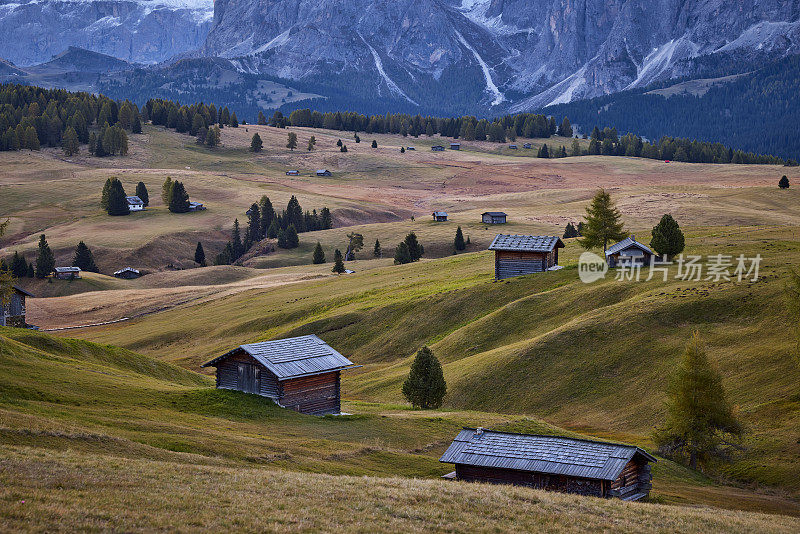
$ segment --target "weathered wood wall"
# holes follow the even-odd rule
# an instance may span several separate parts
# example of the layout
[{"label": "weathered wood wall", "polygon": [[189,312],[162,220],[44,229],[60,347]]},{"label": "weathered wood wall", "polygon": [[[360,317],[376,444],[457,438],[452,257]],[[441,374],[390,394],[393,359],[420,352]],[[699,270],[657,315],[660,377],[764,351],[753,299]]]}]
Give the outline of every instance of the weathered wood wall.
[{"label": "weathered wood wall", "polygon": [[456,475],[459,480],[487,482],[488,483],[522,485],[542,489],[600,497],[604,497],[604,489],[602,481],[554,475],[549,475],[509,469],[493,468],[456,464]]},{"label": "weathered wood wall", "polygon": [[536,252],[527,252],[495,251],[495,273],[496,279],[502,279],[534,273],[541,272],[557,264],[557,248],[556,251],[548,253]]},{"label": "weathered wood wall", "polygon": [[299,412],[316,415],[338,413],[340,412],[340,371],[333,372],[282,381],[282,394],[279,401],[281,405]]}]

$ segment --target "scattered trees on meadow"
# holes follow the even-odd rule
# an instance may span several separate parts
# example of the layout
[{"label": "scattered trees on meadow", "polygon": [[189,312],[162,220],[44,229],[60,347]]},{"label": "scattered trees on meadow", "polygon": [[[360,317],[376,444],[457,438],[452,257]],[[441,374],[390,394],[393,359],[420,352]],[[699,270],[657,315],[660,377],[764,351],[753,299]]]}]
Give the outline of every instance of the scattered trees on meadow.
[{"label": "scattered trees on meadow", "polygon": [[256,153],[262,151],[263,147],[263,142],[259,134],[256,132],[253,136],[251,141],[250,150]]},{"label": "scattered trees on meadow", "polygon": [[382,256],[382,250],[381,245],[378,239],[376,239],[373,249],[373,256],[377,258],[383,257]]},{"label": "scattered trees on meadow", "polygon": [[343,258],[342,254],[339,249],[336,249],[334,253],[334,264],[331,271],[337,274],[341,274],[345,272],[345,267],[343,262]]},{"label": "scattered trees on meadow", "polygon": [[579,237],[579,233],[571,221],[566,226],[564,231],[563,238],[567,239],[572,238]]},{"label": "scattered trees on meadow", "polygon": [[189,196],[182,182],[178,181],[173,181],[170,190],[170,194],[168,206],[169,211],[173,213],[186,213],[190,211]]},{"label": "scattered trees on meadow", "polygon": [[109,177],[104,185],[101,197],[101,206],[109,215],[116,216],[128,215],[130,212],[126,193],[122,184],[116,177]]},{"label": "scattered trees on meadow", "polygon": [[784,174],[779,181],[778,184],[780,189],[787,189],[790,187],[790,183],[788,177]]},{"label": "scattered trees on meadow", "polygon": [[314,249],[312,259],[312,264],[322,264],[326,262],[324,251],[322,248],[321,243],[318,241]]},{"label": "scattered trees on meadow", "polygon": [[624,229],[624,225],[621,219],[621,214],[608,193],[604,189],[600,189],[596,194],[586,209],[585,225],[581,232],[582,238],[579,242],[582,247],[589,249],[603,246],[604,253],[609,243],[625,239],[629,235]]},{"label": "scattered trees on meadow", "polygon": [[666,257],[671,257],[679,254],[685,249],[685,238],[678,224],[670,214],[664,214],[660,221],[652,230],[652,237],[650,245],[659,255]]},{"label": "scattered trees on meadow", "polygon": [[667,402],[668,414],[664,426],[656,431],[654,436],[661,452],[666,455],[687,461],[690,467],[694,468],[714,457],[725,456],[724,446],[730,444],[730,438],[740,436],[743,430],[726,398],[719,373],[714,369],[709,361],[698,332],[694,332],[684,352],[683,357],[670,382]]},{"label": "scattered trees on meadow", "polygon": [[411,403],[414,408],[429,409],[435,409],[441,407],[447,390],[442,368],[440,363],[431,350],[426,346],[418,351],[412,364],[409,374],[402,387],[402,392],[405,398]]},{"label": "scattered trees on meadow", "polygon": [[466,245],[461,227],[458,225],[456,232],[454,240],[454,249],[456,252],[466,250]]},{"label": "scattered trees on meadow", "polygon": [[414,232],[410,232],[403,241],[396,247],[394,259],[394,264],[405,264],[414,262],[419,260],[424,253],[424,247],[418,242],[416,234]]},{"label": "scattered trees on meadow", "polygon": [[316,144],[316,140],[314,135],[312,135],[309,139],[307,149],[310,153],[310,151],[314,150]]},{"label": "scattered trees on meadow", "polygon": [[201,242],[198,242],[195,251],[194,255],[194,259],[195,263],[196,263],[202,267],[206,267],[206,258],[204,249]]},{"label": "scattered trees on meadow", "polygon": [[373,140],[371,146],[373,149],[378,148],[378,145],[376,140]]},{"label": "scattered trees on meadow", "polygon": [[84,241],[80,241],[76,247],[72,263],[72,266],[79,267],[81,270],[89,272],[99,272],[99,270],[95,263],[92,252],[85,243]]},{"label": "scattered trees on meadow", "polygon": [[292,152],[296,147],[297,149],[297,134],[294,132],[289,132],[288,135],[286,148],[289,148]]},{"label": "scattered trees on meadow", "polygon": [[42,234],[39,241],[36,262],[36,277],[40,279],[46,278],[55,270],[55,260],[54,255],[48,243],[44,234]]}]

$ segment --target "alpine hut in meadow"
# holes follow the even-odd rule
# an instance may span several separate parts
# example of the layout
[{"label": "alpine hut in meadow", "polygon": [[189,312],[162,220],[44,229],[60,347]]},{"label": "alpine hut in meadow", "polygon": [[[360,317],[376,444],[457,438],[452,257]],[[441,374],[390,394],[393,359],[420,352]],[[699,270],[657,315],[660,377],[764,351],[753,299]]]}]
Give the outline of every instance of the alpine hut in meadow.
[{"label": "alpine hut in meadow", "polygon": [[26,316],[26,297],[33,297],[33,295],[18,286],[13,286],[8,302],[0,307],[0,326],[16,327],[23,328],[27,327]]},{"label": "alpine hut in meadow", "polygon": [[242,345],[204,364],[203,367],[216,367],[216,387],[220,389],[232,389],[271,398],[280,406],[308,414],[319,415],[340,413],[340,371],[357,366],[314,334],[299,337]]},{"label": "alpine hut in meadow", "polygon": [[633,235],[607,248],[605,253],[607,264],[612,268],[622,265],[633,265],[646,266],[650,264],[654,254],[650,248],[643,244],[636,241]]},{"label": "alpine hut in meadow", "polygon": [[632,502],[647,497],[652,486],[650,463],[658,461],[645,451],[634,446],[554,436],[520,434],[465,428],[460,432],[441,458],[439,462],[455,464],[455,471],[444,477],[451,479],[517,485],[605,498],[618,498]]},{"label": "alpine hut in meadow", "polygon": [[130,212],[143,211],[145,208],[143,200],[137,196],[127,196],[126,200]]},{"label": "alpine hut in meadow", "polygon": [[534,273],[543,272],[558,266],[558,249],[564,248],[564,243],[556,236],[508,235],[498,234],[488,249],[495,251],[495,279],[502,279]]},{"label": "alpine hut in meadow", "polygon": [[58,279],[64,280],[81,279],[81,268],[74,266],[66,266],[64,267],[55,267],[54,272],[54,277]]},{"label": "alpine hut in meadow", "polygon": [[442,211],[436,211],[432,213],[433,217],[433,220],[437,222],[446,222],[448,219],[448,215],[446,212]]},{"label": "alpine hut in meadow", "polygon": [[505,224],[507,221],[507,214],[503,212],[483,212],[482,215],[482,222],[486,224]]}]

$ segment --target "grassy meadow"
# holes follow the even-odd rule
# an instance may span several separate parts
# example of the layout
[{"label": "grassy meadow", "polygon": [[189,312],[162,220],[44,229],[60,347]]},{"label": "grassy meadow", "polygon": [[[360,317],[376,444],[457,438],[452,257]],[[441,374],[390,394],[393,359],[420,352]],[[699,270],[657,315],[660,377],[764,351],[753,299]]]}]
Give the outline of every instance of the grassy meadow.
[{"label": "grassy meadow", "polygon": [[[691,164],[602,156],[541,160],[534,156],[541,143],[569,145],[569,140],[532,140],[534,150],[463,141],[461,152],[430,153],[429,146],[449,140],[365,134],[357,145],[351,133],[297,128],[299,150],[286,150],[286,130],[251,125],[223,129],[223,146],[215,151],[196,146],[191,138],[151,126],[132,138],[129,158],[65,158],[58,151],[0,153],[0,218],[11,217],[10,231],[0,243],[2,257],[18,250],[32,260],[39,233],[46,234],[60,265],[68,263],[77,240],[85,240],[102,270],[75,281],[22,280],[38,298],[29,300],[29,321],[47,330],[121,320],[110,325],[54,331],[53,335],[0,329],[0,480],[0,527],[52,530],[56,516],[74,517],[63,530],[231,529],[389,531],[546,529],[565,532],[585,529],[797,531],[796,519],[749,513],[800,515],[800,373],[784,293],[789,268],[800,264],[800,192],[776,187],[781,174],[800,185],[798,168]],[[575,434],[634,443],[652,451],[652,432],[664,419],[665,386],[692,331],[698,329],[747,434],[731,462],[708,466],[704,475],[663,459],[654,468],[652,503],[628,505],[517,489],[443,483],[436,479],[451,469],[437,460],[461,425],[531,432]],[[616,281],[612,270],[603,281],[583,285],[576,274],[581,248],[573,238],[559,254],[562,270],[495,282],[493,255],[485,249],[498,232],[561,235],[567,222],[577,223],[598,187],[609,188],[630,231],[643,243],[662,214],[671,213],[686,232],[686,254],[762,256],[759,281],[697,280],[669,280]],[[244,342],[315,333],[363,368],[343,373],[344,417],[315,418],[282,411],[263,399],[216,389],[199,364]],[[279,210],[295,194],[304,209],[332,209],[334,229],[300,234],[301,247],[246,258],[242,265],[197,268],[192,259],[197,240],[211,259],[224,245],[234,221],[265,193]],[[449,391],[441,411],[411,411],[399,392],[414,353],[423,345],[431,346],[443,365]],[[107,176],[118,176],[130,193],[141,179],[150,191],[151,207],[144,213],[111,219],[98,208],[99,193]],[[365,247],[348,266],[355,274],[333,276],[330,263],[311,266],[312,249],[319,240],[329,261],[353,231],[364,234]],[[160,204],[160,187],[166,175],[184,182],[191,197],[208,205],[206,212],[175,215]],[[416,232],[427,253],[420,263],[394,267],[392,251],[409,231]],[[240,503],[267,496],[278,496],[275,506],[248,516]],[[496,227],[480,223],[481,211],[507,211],[510,223]],[[128,264],[149,273],[138,280],[118,280],[109,273]],[[452,243],[457,225],[471,240],[466,252],[453,256]],[[337,507],[323,519],[325,503],[344,503],[357,491],[357,508]],[[264,152],[254,155],[246,149],[255,130],[264,140]],[[450,214],[448,223],[433,223],[430,212],[441,208]],[[317,167],[332,170],[330,179],[310,176]],[[172,493],[174,500],[151,504],[159,493]],[[310,134],[318,139],[315,152],[304,150]],[[375,239],[382,244],[383,258],[372,257]],[[345,155],[335,145],[340,137],[349,149]],[[400,147],[412,144],[418,149],[401,155]],[[739,511],[720,514],[707,506]]]}]

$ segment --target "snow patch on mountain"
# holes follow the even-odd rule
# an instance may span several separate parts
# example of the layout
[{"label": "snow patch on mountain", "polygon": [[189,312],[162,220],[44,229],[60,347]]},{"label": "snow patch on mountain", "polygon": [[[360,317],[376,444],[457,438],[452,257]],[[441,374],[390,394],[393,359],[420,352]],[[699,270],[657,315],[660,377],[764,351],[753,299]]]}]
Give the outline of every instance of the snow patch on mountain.
[{"label": "snow patch on mountain", "polygon": [[658,79],[658,77],[668,71],[679,60],[694,57],[698,54],[700,47],[684,36],[678,39],[673,39],[666,43],[653,49],[644,59],[641,65],[637,66],[637,77],[624,89],[631,89],[648,85]]},{"label": "snow patch on mountain", "polygon": [[400,96],[412,104],[418,106],[417,102],[416,102],[405,94],[402,90],[387,74],[384,69],[382,61],[378,53],[364,38],[359,32],[358,35],[371,52],[377,70],[384,80],[390,91],[391,91]]},{"label": "snow patch on mountain", "polygon": [[491,105],[496,106],[507,100],[492,79],[490,69],[486,63],[479,54],[466,40],[459,31],[453,29],[454,33],[463,46],[471,52],[482,69],[486,83],[486,90],[493,95],[494,98]]}]

